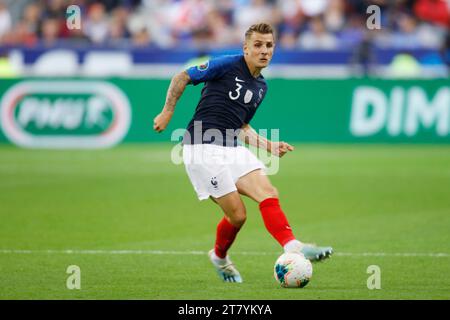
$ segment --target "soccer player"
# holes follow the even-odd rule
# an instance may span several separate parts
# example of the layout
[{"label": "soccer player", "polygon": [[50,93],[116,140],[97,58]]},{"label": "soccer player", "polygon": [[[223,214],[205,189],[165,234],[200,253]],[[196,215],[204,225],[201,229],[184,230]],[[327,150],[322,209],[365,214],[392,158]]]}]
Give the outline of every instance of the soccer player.
[{"label": "soccer player", "polygon": [[238,140],[267,151],[276,156],[281,157],[295,148],[286,142],[271,141],[256,133],[249,124],[267,92],[267,84],[260,72],[271,62],[275,45],[273,28],[267,23],[254,24],[246,31],[242,54],[226,56],[212,59],[202,65],[191,67],[177,74],[172,78],[162,112],[154,118],[154,131],[161,132],[166,128],[173,115],[176,104],[188,84],[205,83],[194,116],[188,125],[183,140],[183,159],[187,173],[200,200],[211,198],[222,209],[224,216],[217,226],[215,247],[209,252],[209,257],[222,280],[230,282],[242,282],[242,278],[227,254],[229,249],[246,220],[246,209],[240,195],[246,196],[257,202],[266,228],[286,252],[297,252],[313,262],[329,257],[332,253],[332,247],[320,247],[300,242],[294,235],[286,217],[280,206],[278,192],[265,173],[265,166],[256,156],[245,147],[238,144]]}]

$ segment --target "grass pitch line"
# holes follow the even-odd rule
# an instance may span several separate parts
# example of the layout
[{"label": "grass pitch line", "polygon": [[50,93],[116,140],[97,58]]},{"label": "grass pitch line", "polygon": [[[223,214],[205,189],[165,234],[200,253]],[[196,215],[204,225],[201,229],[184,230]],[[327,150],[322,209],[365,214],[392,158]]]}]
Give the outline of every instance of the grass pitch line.
[{"label": "grass pitch line", "polygon": [[[9,249],[0,249],[0,254],[70,254],[115,255],[191,255],[206,255],[207,251],[175,251],[153,250],[80,250],[72,249],[64,250],[31,250]],[[374,252],[357,253],[343,252],[337,252],[332,255],[334,256],[357,257],[419,257],[446,258],[450,257],[450,253],[396,253]],[[280,252],[233,252],[234,255],[246,255],[263,256],[280,254]]]}]

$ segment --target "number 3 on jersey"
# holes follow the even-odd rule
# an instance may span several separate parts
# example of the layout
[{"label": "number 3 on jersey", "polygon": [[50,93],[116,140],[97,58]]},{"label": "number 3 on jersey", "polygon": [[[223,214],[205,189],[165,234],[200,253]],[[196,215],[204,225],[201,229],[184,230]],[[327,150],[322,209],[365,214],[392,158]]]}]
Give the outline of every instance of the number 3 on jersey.
[{"label": "number 3 on jersey", "polygon": [[236,95],[233,96],[232,91],[229,91],[229,96],[231,100],[235,100],[239,98],[240,94],[240,91],[242,87],[242,85],[240,85],[240,84],[236,82],[236,84],[237,88],[235,89]]}]

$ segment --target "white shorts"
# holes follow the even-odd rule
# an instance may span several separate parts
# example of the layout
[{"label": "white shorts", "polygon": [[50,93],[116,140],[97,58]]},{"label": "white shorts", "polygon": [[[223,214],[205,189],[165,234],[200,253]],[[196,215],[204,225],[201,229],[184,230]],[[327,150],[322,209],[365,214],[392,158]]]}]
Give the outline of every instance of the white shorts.
[{"label": "white shorts", "polygon": [[265,166],[250,150],[243,146],[231,147],[226,147],[210,144],[194,144],[192,145],[183,145],[183,160],[187,173],[199,199],[203,200],[207,199],[211,196],[217,198],[237,190],[236,183],[238,179],[252,171],[259,169],[267,170]]}]

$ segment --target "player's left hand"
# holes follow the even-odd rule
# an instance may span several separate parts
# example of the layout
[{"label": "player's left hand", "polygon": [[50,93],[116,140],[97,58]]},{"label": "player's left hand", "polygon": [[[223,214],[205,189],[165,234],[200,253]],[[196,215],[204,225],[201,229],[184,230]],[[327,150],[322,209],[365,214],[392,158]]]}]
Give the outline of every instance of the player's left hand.
[{"label": "player's left hand", "polygon": [[281,141],[282,142],[272,142],[271,152],[272,154],[281,158],[283,156],[289,151],[293,151],[294,149],[294,147],[289,144],[285,142]]}]

